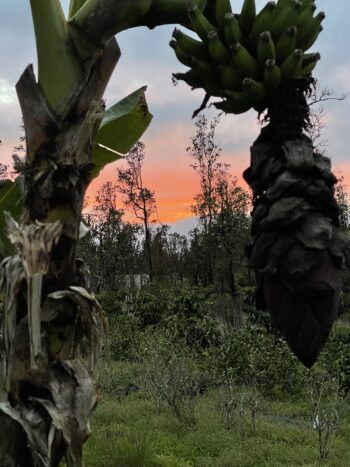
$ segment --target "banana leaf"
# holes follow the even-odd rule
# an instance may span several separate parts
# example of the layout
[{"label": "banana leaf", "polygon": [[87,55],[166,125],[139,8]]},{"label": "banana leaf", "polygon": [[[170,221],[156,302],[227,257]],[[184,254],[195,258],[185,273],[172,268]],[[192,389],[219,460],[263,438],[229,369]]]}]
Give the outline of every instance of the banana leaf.
[{"label": "banana leaf", "polygon": [[95,143],[93,151],[93,162],[95,167],[91,173],[94,179],[106,165],[123,157],[140,138],[151,122],[152,116],[149,112],[145,97],[146,85],[131,94],[106,111],[101,123],[95,139]]},{"label": "banana leaf", "polygon": [[4,211],[10,212],[13,218],[18,219],[23,210],[23,196],[20,185],[20,176],[15,181],[7,180],[0,180],[0,256],[6,257],[12,255],[14,252],[12,245],[5,233],[5,222]]}]

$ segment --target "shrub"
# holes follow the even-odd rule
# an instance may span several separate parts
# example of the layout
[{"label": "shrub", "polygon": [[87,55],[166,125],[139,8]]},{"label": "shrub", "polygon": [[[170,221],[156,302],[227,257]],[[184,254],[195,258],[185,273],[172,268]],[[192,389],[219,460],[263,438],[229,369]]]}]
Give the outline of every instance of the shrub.
[{"label": "shrub", "polygon": [[252,381],[256,382],[257,386],[262,393],[271,397],[284,397],[288,395],[298,395],[301,391],[304,379],[305,370],[290,351],[285,342],[280,338],[259,327],[252,327],[239,330],[230,330],[223,335],[219,346],[211,351],[209,362],[212,371],[219,383],[223,382],[229,377],[234,377],[238,385],[248,384]]},{"label": "shrub", "polygon": [[108,318],[109,326],[109,346],[111,359],[116,360],[134,360],[139,348],[140,334],[141,325],[137,316],[130,309],[126,300],[125,291],[120,290],[114,293],[105,293],[98,295],[98,299]]},{"label": "shrub", "polygon": [[190,353],[183,342],[175,341],[169,334],[162,330],[149,330],[145,332],[142,342],[140,354],[141,371],[140,378],[140,384],[151,396],[154,402],[157,413],[161,412],[164,402],[168,407],[179,420],[187,424],[195,424],[194,410],[195,404],[195,398],[199,390],[199,376]]},{"label": "shrub", "polygon": [[229,378],[225,380],[219,391],[218,408],[221,417],[226,427],[235,430],[239,435],[242,442],[250,430],[254,436],[256,434],[258,411],[259,411],[262,399],[260,394],[255,384],[238,386],[234,378]]},{"label": "shrub", "polygon": [[333,435],[339,428],[340,422],[339,418],[340,408],[343,402],[339,393],[339,381],[326,374],[313,374],[309,379],[308,389],[309,395],[312,427],[316,431],[317,435],[319,453],[321,461],[326,461],[329,455]]},{"label": "shrub", "polygon": [[328,374],[339,380],[340,391],[345,394],[350,393],[350,332],[349,328],[342,328],[334,327],[330,336],[320,356],[317,366],[327,371]]}]

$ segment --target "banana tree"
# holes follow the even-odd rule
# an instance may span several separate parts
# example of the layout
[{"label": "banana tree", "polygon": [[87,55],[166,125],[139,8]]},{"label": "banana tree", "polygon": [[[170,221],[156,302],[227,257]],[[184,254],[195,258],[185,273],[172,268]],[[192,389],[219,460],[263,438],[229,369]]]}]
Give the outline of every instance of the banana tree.
[{"label": "banana tree", "polygon": [[257,13],[255,0],[244,0],[240,13],[233,13],[230,0],[213,0],[203,13],[197,6],[190,7],[188,27],[198,34],[198,40],[175,28],[170,45],[181,63],[189,68],[186,72],[174,74],[174,79],[183,80],[193,88],[204,88],[206,96],[199,110],[204,109],[211,96],[222,98],[214,103],[217,109],[227,113],[239,114],[254,108],[264,119],[266,124],[251,148],[251,164],[243,176],[253,190],[252,241],[248,249],[251,266],[255,269],[257,280],[257,308],[269,310],[274,323],[281,331],[292,350],[307,367],[312,366],[327,338],[337,314],[341,282],[341,271],[349,262],[349,243],[339,228],[339,210],[333,193],[336,177],[332,174],[330,160],[315,151],[307,133],[310,123],[307,99],[314,83],[312,72],[321,56],[318,52],[308,52],[322,30],[323,12],[317,13],[314,0],[286,0],[270,1]]},{"label": "banana tree", "polygon": [[[32,65],[26,69],[16,85],[23,116],[27,148],[25,160],[15,159],[15,168],[19,175],[16,181],[1,181],[0,188],[1,285],[5,292],[5,308],[1,315],[0,366],[1,375],[0,396],[0,466],[58,466],[63,456],[70,467],[82,466],[82,445],[90,434],[89,417],[97,399],[91,373],[96,363],[100,339],[108,326],[96,298],[88,292],[89,278],[83,263],[74,256],[81,232],[80,223],[84,195],[90,182],[106,164],[118,159],[130,149],[150,123],[151,117],[147,107],[143,87],[106,111],[102,99],[105,89],[121,54],[114,35],[126,29],[139,26],[154,27],[161,24],[187,21],[188,0],[70,0],[68,19],[64,14],[59,0],[30,0],[38,55],[38,81],[34,75]],[[206,1],[190,2],[203,8]]]}]

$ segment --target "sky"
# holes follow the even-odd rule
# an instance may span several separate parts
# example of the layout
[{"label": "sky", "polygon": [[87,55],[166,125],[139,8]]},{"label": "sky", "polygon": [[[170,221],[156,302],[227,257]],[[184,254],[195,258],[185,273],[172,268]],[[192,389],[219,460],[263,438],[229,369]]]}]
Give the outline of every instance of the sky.
[{"label": "sky", "polygon": [[[146,95],[150,111],[153,115],[152,123],[142,138],[146,146],[146,157],[144,167],[144,178],[147,186],[155,191],[160,222],[173,225],[175,230],[185,232],[193,224],[190,207],[194,196],[199,190],[199,181],[190,165],[192,161],[186,150],[195,132],[194,122],[191,118],[192,112],[201,104],[204,94],[201,90],[191,91],[189,87],[181,82],[174,88],[171,79],[172,72],[184,71],[184,67],[178,62],[168,44],[175,26],[163,26],[152,30],[138,28],[120,33],[117,37],[122,53],[121,57],[105,95],[107,106],[111,106],[142,85],[148,85]],[[11,163],[12,148],[18,143],[21,114],[15,90],[15,84],[28,64],[33,63],[36,69],[35,42],[28,0],[0,0],[0,140],[4,143],[0,147],[0,162]],[[316,0],[317,11],[325,11],[327,16],[323,24],[324,29],[313,50],[320,52],[322,58],[313,73],[321,85],[333,89],[338,95],[350,92],[350,32],[348,24],[350,16],[350,0]],[[222,149],[222,161],[231,164],[232,173],[243,187],[242,172],[249,164],[249,148],[259,134],[260,128],[254,110],[239,116],[229,115],[222,117],[216,133],[216,142]],[[350,158],[348,152],[350,144],[350,97],[343,102],[331,101],[325,104],[327,126],[324,132],[324,138],[327,142],[326,152],[332,159],[333,169],[344,176],[346,184],[350,186]],[[91,199],[101,183],[116,180],[116,168],[123,163],[119,161],[108,166],[92,184],[89,191]],[[244,0],[232,0],[234,11],[239,12]],[[218,112],[212,108],[205,111],[209,119]],[[265,5],[265,0],[255,0],[259,11]],[[63,8],[67,10],[69,0],[62,0]]]}]

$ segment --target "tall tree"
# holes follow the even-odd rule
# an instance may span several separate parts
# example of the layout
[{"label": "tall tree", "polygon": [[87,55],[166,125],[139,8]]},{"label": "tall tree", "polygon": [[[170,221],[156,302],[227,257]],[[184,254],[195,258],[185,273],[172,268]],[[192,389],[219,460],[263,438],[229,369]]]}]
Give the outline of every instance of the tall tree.
[{"label": "tall tree", "polygon": [[228,282],[230,292],[234,298],[237,293],[235,274],[240,267],[244,254],[244,245],[248,240],[249,220],[247,216],[250,199],[249,194],[242,188],[238,186],[236,179],[228,172],[231,165],[221,162],[221,150],[215,142],[215,132],[221,118],[217,116],[211,122],[203,115],[196,120],[196,133],[192,140],[192,145],[186,150],[194,160],[192,166],[199,176],[201,192],[195,196],[195,203],[192,208],[194,213],[199,218],[199,225],[192,233],[192,240],[191,244],[193,260],[192,268],[196,277],[206,286],[216,281],[220,284],[220,288],[223,292],[225,282]]},{"label": "tall tree", "polygon": [[[101,103],[104,91],[121,53],[113,36],[123,30],[138,26],[154,27],[166,23],[184,23],[187,19],[187,1],[183,0],[70,0],[68,21],[64,14],[59,0],[30,0],[38,55],[38,83],[31,66],[26,69],[16,86],[22,110],[26,139],[26,156],[24,160],[16,159],[15,168],[21,176],[18,184],[7,180],[0,188],[7,195],[1,197],[0,225],[4,226],[3,208],[18,211],[18,201],[23,199],[23,211],[18,223],[7,214],[7,251],[2,266],[1,284],[6,284],[6,310],[1,320],[0,464],[24,467],[58,466],[64,455],[69,467],[82,466],[82,445],[90,433],[89,416],[97,400],[93,381],[79,356],[84,352],[91,371],[95,363],[98,341],[105,327],[102,312],[94,297],[88,293],[81,265],[75,258],[84,196],[88,185],[106,163],[111,162],[128,152],[150,122],[143,89],[138,90],[110,109],[105,110]],[[13,255],[8,239],[12,242],[18,255]],[[202,8],[206,2],[197,1]]]},{"label": "tall tree", "polygon": [[151,190],[144,185],[142,169],[145,156],[145,145],[141,142],[137,142],[125,158],[127,165],[126,169],[117,168],[118,189],[124,197],[124,203],[127,208],[131,209],[137,219],[141,221],[143,225],[145,238],[145,248],[148,266],[148,272],[152,283],[154,275],[151,246],[152,237],[151,230],[152,215],[156,215],[156,203],[154,191]]},{"label": "tall tree", "polygon": [[209,229],[216,212],[216,198],[215,193],[217,180],[221,172],[226,170],[228,166],[220,162],[221,150],[215,143],[215,132],[220,120],[218,116],[209,122],[206,116],[202,115],[196,119],[195,127],[196,125],[196,133],[192,140],[192,144],[186,150],[194,160],[192,166],[198,175],[200,180],[200,184],[201,192],[195,198],[195,203],[192,207],[193,212],[197,216],[203,224],[205,229]]},{"label": "tall tree", "polygon": [[124,220],[124,211],[117,208],[117,186],[110,182],[106,182],[97,192],[93,205],[84,217],[89,227],[89,231],[79,244],[79,254],[91,271],[91,287],[93,291],[98,292],[109,290],[113,290],[122,283],[126,275],[136,273],[137,264],[139,256],[139,238],[138,240],[139,227]]}]

